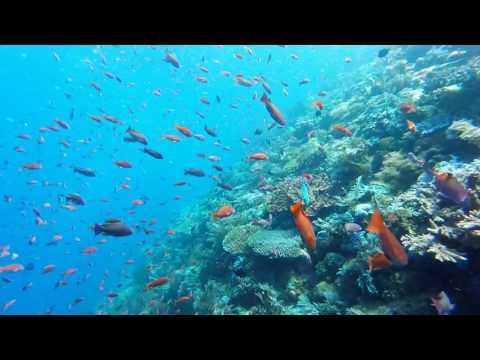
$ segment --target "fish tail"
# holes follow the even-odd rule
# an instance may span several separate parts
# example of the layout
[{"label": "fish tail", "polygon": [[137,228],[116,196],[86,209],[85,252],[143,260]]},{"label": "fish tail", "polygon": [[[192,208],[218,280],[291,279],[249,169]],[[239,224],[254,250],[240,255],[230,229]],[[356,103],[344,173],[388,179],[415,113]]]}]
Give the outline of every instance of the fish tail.
[{"label": "fish tail", "polygon": [[385,227],[385,225],[381,215],[377,208],[375,209],[369,224],[367,228],[367,231],[375,233],[380,233]]},{"label": "fish tail", "polygon": [[94,226],[93,230],[95,234],[96,235],[97,235],[103,232],[103,228],[102,226],[98,224],[94,224]]}]

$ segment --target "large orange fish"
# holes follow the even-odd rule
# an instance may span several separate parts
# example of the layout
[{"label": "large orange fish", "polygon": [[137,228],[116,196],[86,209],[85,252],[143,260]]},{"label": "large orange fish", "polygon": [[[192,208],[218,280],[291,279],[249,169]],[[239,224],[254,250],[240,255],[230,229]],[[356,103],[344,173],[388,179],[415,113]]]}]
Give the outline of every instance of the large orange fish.
[{"label": "large orange fish", "polygon": [[[385,260],[381,253],[374,254],[371,261],[369,258],[369,262],[373,265],[380,263],[383,267],[387,267],[388,263],[386,260],[390,261],[393,266],[406,266],[408,263],[408,257],[403,247],[396,237],[388,228],[385,224],[379,211],[375,209],[367,229],[370,232],[377,233],[379,237],[381,247],[384,253]],[[376,270],[374,265],[372,270]]]},{"label": "large orange fish", "polygon": [[303,240],[310,251],[314,251],[316,247],[316,238],[312,223],[308,217],[302,209],[303,202],[304,201],[300,200],[291,206],[290,205],[290,210],[294,217],[294,221],[297,228]]},{"label": "large orange fish", "polygon": [[214,213],[213,212],[212,216],[214,219],[218,219],[230,216],[235,213],[235,209],[233,207],[226,205],[222,207]]}]

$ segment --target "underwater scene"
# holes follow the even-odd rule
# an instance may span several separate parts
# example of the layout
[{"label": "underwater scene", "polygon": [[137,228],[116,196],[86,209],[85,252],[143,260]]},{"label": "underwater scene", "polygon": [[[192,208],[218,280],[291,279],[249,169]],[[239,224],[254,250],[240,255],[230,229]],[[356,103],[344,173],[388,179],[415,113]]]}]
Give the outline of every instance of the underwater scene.
[{"label": "underwater scene", "polygon": [[0,315],[447,315],[480,314],[480,46],[415,45],[1,45],[0,50],[0,92],[2,96],[0,143]]}]

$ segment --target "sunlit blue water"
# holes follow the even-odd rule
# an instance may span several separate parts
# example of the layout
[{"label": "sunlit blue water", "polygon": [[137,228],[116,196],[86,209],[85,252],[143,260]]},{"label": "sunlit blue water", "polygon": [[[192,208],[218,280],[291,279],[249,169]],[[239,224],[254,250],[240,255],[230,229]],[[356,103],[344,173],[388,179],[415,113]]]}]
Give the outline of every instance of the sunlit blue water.
[{"label": "sunlit blue water", "polygon": [[[122,271],[130,271],[132,265],[125,265],[127,259],[142,259],[139,242],[147,238],[141,230],[126,238],[108,238],[108,244],[96,244],[102,236],[95,237],[89,226],[111,217],[120,218],[133,227],[142,220],[157,219],[155,239],[166,239],[166,230],[182,208],[196,201],[216,184],[209,178],[185,178],[182,171],[188,167],[204,169],[208,175],[215,175],[210,162],[195,156],[197,152],[220,156],[225,172],[255,147],[253,132],[258,126],[272,122],[262,103],[258,101],[263,92],[261,85],[249,88],[236,85],[232,76],[242,74],[247,78],[263,75],[273,91],[271,99],[285,113],[321,90],[328,91],[343,85],[338,80],[339,74],[353,71],[374,58],[381,46],[251,46],[255,55],[249,55],[242,46],[156,46],[156,50],[145,45],[131,46],[0,46],[0,80],[2,130],[0,134],[2,195],[12,196],[13,202],[0,201],[0,245],[10,245],[10,252],[19,254],[18,259],[0,258],[0,266],[15,263],[34,263],[35,270],[4,274],[12,283],[0,282],[0,313],[8,300],[17,300],[4,314],[42,314],[51,306],[54,314],[81,314],[94,313],[98,304],[105,302],[108,291],[119,291]],[[149,147],[161,152],[165,159],[157,160],[141,153],[142,144],[123,142],[127,125],[147,135]],[[59,195],[78,191],[86,200],[87,204],[73,212],[60,208]],[[116,126],[106,121],[100,125],[88,118],[89,114],[100,115],[102,111],[121,119],[126,125]],[[174,129],[175,124],[185,125],[193,131],[207,136],[205,142],[185,138]],[[55,118],[67,121],[72,129],[41,134],[38,129],[53,124]],[[162,60],[166,48],[176,53],[182,68],[177,69]],[[89,178],[73,173],[71,166],[89,167],[97,170],[97,177]],[[71,267],[80,270],[68,278],[68,285],[55,289],[62,272]],[[44,168],[39,171],[20,170],[23,163],[42,161]],[[160,134],[174,134],[183,137],[179,144],[160,139]],[[128,160],[135,166],[131,169],[121,169],[112,164],[114,160]],[[136,214],[127,213],[132,209],[131,200],[146,197],[146,204],[136,208]],[[48,225],[35,225],[34,207],[39,209]],[[204,125],[215,128],[219,135],[217,139],[210,138],[203,130]],[[98,252],[89,257],[79,253],[87,246],[97,246]],[[56,271],[42,275],[42,268],[48,264],[56,264]],[[56,233],[64,237],[56,246],[47,246]],[[129,176],[130,190],[115,190]],[[172,183],[186,179],[192,186],[176,188]],[[97,288],[106,271],[110,272],[102,292]],[[216,139],[233,150],[229,152],[212,145]],[[104,77],[105,70],[116,74],[122,82]],[[32,134],[32,140],[23,140],[15,137],[20,133]],[[206,85],[195,81],[195,76],[206,76],[209,81]],[[92,80],[102,87],[101,94],[88,85]],[[50,183],[63,182],[66,187],[41,185],[44,180]],[[83,302],[68,310],[68,305],[82,296]],[[283,95],[281,81],[288,82],[288,96]],[[242,136],[252,139],[251,146],[240,143]],[[18,153],[12,149],[19,145],[25,148],[26,153]],[[198,100],[206,95],[210,101],[209,107]],[[305,77],[312,81],[306,86],[297,85]],[[58,143],[64,138],[72,147],[66,148]],[[28,245],[33,234],[37,237],[37,245]],[[44,144],[36,144],[40,134],[46,139]],[[347,64],[342,60],[347,56],[353,57],[352,63]],[[34,284],[24,292],[22,287],[30,281]],[[200,65],[208,68],[208,75],[199,70]],[[39,185],[27,185],[30,180],[39,180]],[[79,139],[90,140],[89,144],[78,144]],[[223,76],[221,70],[232,72],[230,77]],[[162,96],[155,96],[151,93],[158,88]],[[234,53],[243,54],[243,60],[235,58]],[[51,203],[52,209],[43,208],[45,202]],[[205,115],[205,120],[196,115],[197,110]],[[258,100],[253,101],[252,96],[256,91]],[[298,60],[292,59],[291,54],[298,54]],[[182,200],[174,201],[176,195],[182,196]],[[103,65],[100,54],[106,61]]]}]

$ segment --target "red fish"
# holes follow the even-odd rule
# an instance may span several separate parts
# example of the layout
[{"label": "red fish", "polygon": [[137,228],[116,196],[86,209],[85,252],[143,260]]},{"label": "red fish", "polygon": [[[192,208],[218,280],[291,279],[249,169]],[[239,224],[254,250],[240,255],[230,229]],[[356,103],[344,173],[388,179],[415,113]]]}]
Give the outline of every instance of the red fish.
[{"label": "red fish", "polygon": [[127,161],[123,160],[116,160],[118,161],[114,161],[114,164],[118,166],[118,167],[127,168],[132,168],[132,164]]},{"label": "red fish", "polygon": [[169,282],[167,277],[161,277],[147,284],[145,288],[144,287],[144,292],[145,292],[156,287],[161,286]]},{"label": "red fish", "polygon": [[212,217],[215,219],[219,219],[233,215],[235,213],[235,209],[232,207],[228,205],[225,205],[212,214]]},{"label": "red fish", "polygon": [[210,102],[207,97],[203,96],[205,97],[201,97],[200,100],[200,102],[204,103],[202,104],[210,105]]},{"label": "red fish", "polygon": [[249,87],[253,86],[253,82],[249,80],[244,79],[242,74],[239,74],[235,76],[236,83],[242,86]]},{"label": "red fish", "polygon": [[57,123],[60,126],[65,129],[70,129],[70,125],[67,123],[63,121],[58,119],[54,119],[53,121]]},{"label": "red fish", "polygon": [[197,76],[199,77],[194,78],[199,82],[204,83],[208,83],[208,79],[205,77]]},{"label": "red fish", "polygon": [[63,272],[63,276],[69,276],[79,271],[78,270],[77,268],[69,268]]},{"label": "red fish", "polygon": [[179,181],[181,182],[177,182],[173,185],[178,186],[183,186],[187,184],[187,182],[183,181]]},{"label": "red fish", "polygon": [[167,229],[167,234],[170,235],[174,235],[176,233],[175,230],[171,229],[169,229],[168,231]]},{"label": "red fish", "polygon": [[261,102],[263,102],[264,103],[266,108],[273,120],[274,120],[281,125],[285,125],[286,123],[285,119],[281,113],[271,101],[265,93],[261,98]]},{"label": "red fish", "polygon": [[255,153],[249,156],[248,159],[251,160],[268,160],[268,156],[264,153],[258,152],[260,153]]},{"label": "red fish", "polygon": [[234,53],[234,57],[238,59],[243,59],[243,55],[242,55],[238,53]]},{"label": "red fish", "polygon": [[182,296],[177,299],[174,303],[174,306],[176,306],[181,303],[188,301],[193,297],[193,293],[191,291],[190,294],[186,296]]},{"label": "red fish", "polygon": [[416,105],[412,103],[402,103],[400,106],[400,111],[405,114],[415,113],[417,109],[416,110]]},{"label": "red fish", "polygon": [[132,205],[136,205],[136,206],[140,205],[144,205],[145,203],[145,201],[141,199],[136,199],[132,200]]},{"label": "red fish", "polygon": [[41,163],[28,163],[26,164],[22,165],[23,169],[30,170],[38,170],[43,168],[43,164]]},{"label": "red fish", "polygon": [[50,265],[47,265],[43,268],[42,273],[45,274],[51,272],[55,270],[56,266],[52,264],[48,264]]},{"label": "red fish", "polygon": [[87,247],[82,250],[82,254],[85,255],[89,255],[94,253],[97,252],[97,248],[94,246],[89,246],[91,247]]},{"label": "red fish", "polygon": [[136,131],[130,127],[125,131],[134,139],[134,140],[145,145],[149,145],[148,144],[147,138],[144,135],[137,131]]},{"label": "red fish", "polygon": [[16,272],[24,270],[24,266],[20,264],[9,264],[11,265],[1,266],[0,269],[0,273],[7,272]]},{"label": "red fish", "polygon": [[367,229],[370,232],[377,233],[379,237],[381,247],[386,257],[393,265],[398,266],[406,266],[408,263],[408,257],[403,247],[400,243],[396,237],[388,228],[384,223],[379,211],[375,209]]},{"label": "red fish", "polygon": [[17,138],[24,139],[26,140],[31,139],[31,135],[29,134],[19,134],[18,133]]},{"label": "red fish", "polygon": [[392,264],[390,260],[386,257],[384,253],[380,252],[373,255],[369,256],[368,257],[368,264],[369,272],[379,270],[390,267]]},{"label": "red fish", "polygon": [[293,215],[295,224],[303,240],[310,251],[314,251],[316,247],[316,238],[312,223],[308,217],[302,209],[303,202],[304,201],[300,200],[290,207],[290,210]]},{"label": "red fish", "polygon": [[104,119],[108,121],[113,123],[122,125],[123,123],[122,121],[118,119],[113,116],[107,114],[103,114],[102,117]]},{"label": "red fish", "polygon": [[431,170],[431,172],[435,179],[435,184],[438,190],[446,197],[454,202],[458,205],[469,205],[472,200],[472,196],[458,180],[450,173],[438,172]]},{"label": "red fish", "polygon": [[333,129],[339,132],[340,132],[349,137],[352,137],[353,134],[352,133],[349,129],[341,125],[335,125]]},{"label": "red fish", "polygon": [[174,142],[180,142],[181,139],[178,136],[174,135],[165,134],[161,136],[161,138]]},{"label": "red fish", "polygon": [[318,110],[322,110],[324,109],[324,105],[320,100],[316,100],[313,102],[313,106]]},{"label": "red fish", "polygon": [[186,127],[179,125],[175,125],[175,128],[179,131],[184,135],[188,137],[192,137],[193,135],[192,131],[190,130]]}]

